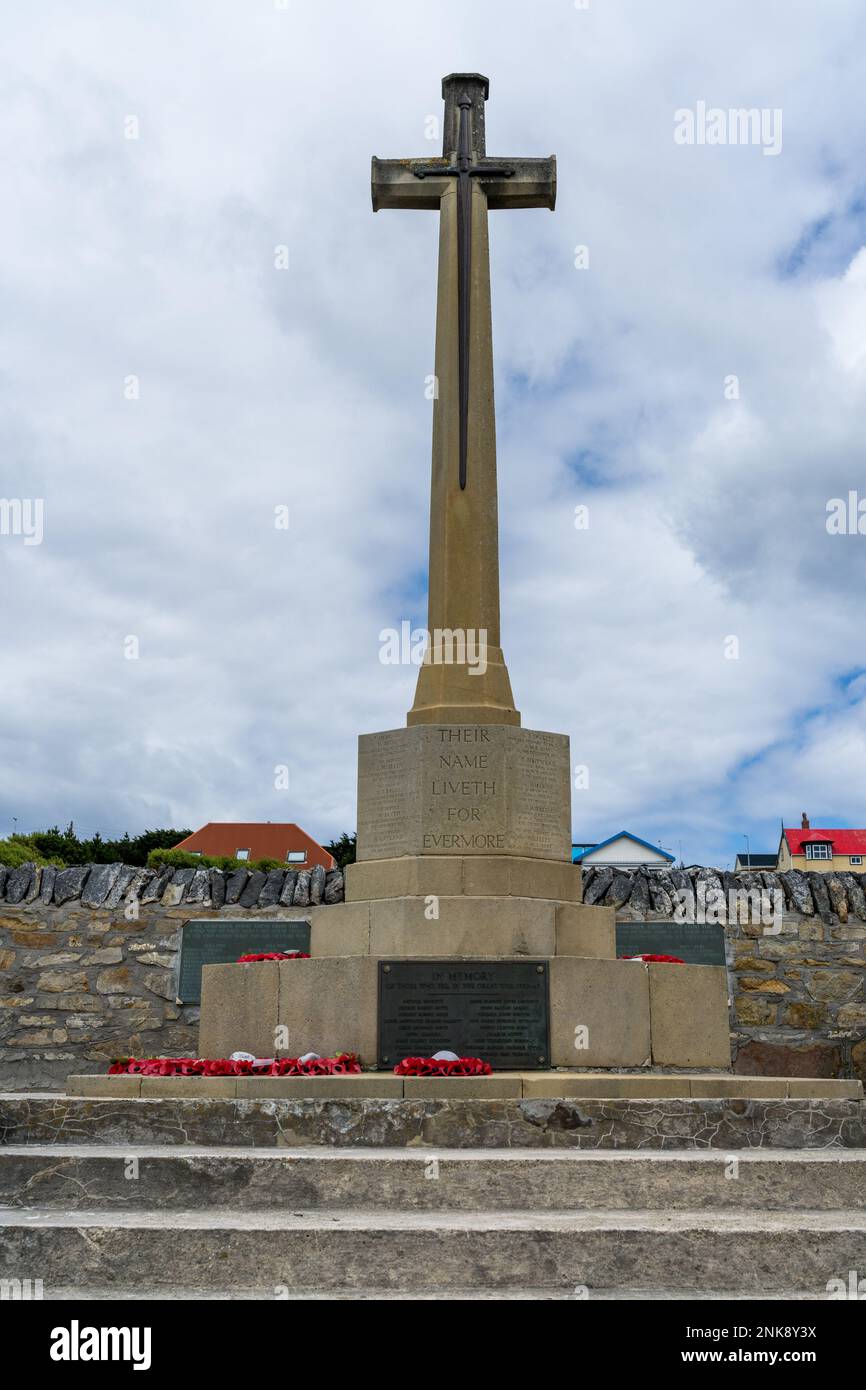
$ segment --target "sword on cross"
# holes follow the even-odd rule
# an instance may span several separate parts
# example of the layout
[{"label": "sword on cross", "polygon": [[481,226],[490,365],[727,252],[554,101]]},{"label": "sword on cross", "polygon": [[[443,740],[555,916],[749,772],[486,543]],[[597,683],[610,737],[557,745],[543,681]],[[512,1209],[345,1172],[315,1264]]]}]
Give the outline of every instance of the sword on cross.
[{"label": "sword on cross", "polygon": [[443,196],[457,183],[457,327],[459,415],[459,489],[466,489],[467,471],[471,370],[471,309],[473,182],[477,182],[486,197],[486,209],[543,207],[554,210],[556,194],[556,158],[491,159],[486,156],[484,109],[489,91],[489,81],[479,74],[453,74],[443,79],[442,93],[445,104],[443,157],[432,161],[372,159],[372,198],[374,211],[384,208],[441,210]]}]

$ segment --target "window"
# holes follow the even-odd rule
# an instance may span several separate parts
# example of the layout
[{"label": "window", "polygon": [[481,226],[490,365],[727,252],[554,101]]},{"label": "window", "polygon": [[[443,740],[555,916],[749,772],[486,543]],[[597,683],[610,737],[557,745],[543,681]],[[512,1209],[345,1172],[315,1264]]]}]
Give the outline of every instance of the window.
[{"label": "window", "polygon": [[287,862],[292,863],[303,863],[306,859],[306,852],[302,850],[298,851],[289,851],[286,857]]},{"label": "window", "polygon": [[830,860],[832,857],[832,844],[827,842],[806,843],[806,858],[813,860]]},{"label": "window", "polygon": [[858,854],[849,856],[849,862],[853,865],[858,865],[862,864],[862,856]]},{"label": "window", "polygon": [[247,848],[241,848],[236,851],[235,858],[239,860],[248,860],[250,855],[250,850]]},{"label": "window", "polygon": [[192,857],[201,857],[202,851],[193,850],[194,851],[188,851]]}]

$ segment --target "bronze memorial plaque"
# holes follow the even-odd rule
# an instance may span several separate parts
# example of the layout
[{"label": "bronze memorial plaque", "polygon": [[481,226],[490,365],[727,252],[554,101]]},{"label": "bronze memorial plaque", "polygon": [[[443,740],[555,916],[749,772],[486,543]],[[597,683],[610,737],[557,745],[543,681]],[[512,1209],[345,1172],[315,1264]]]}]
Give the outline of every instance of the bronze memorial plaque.
[{"label": "bronze memorial plaque", "polygon": [[178,999],[184,1003],[197,1004],[201,1002],[201,974],[203,965],[234,963],[241,954],[300,951],[309,954],[311,926],[307,921],[267,919],[258,922],[247,920],[220,920],[194,919],[184,924],[181,936]]},{"label": "bronze memorial plaque", "polygon": [[529,1070],[549,1067],[549,974],[546,962],[527,960],[425,960],[380,961],[379,969],[378,1067],[389,1070],[407,1056],[431,1056],[444,1049],[488,1061],[495,1070]]}]

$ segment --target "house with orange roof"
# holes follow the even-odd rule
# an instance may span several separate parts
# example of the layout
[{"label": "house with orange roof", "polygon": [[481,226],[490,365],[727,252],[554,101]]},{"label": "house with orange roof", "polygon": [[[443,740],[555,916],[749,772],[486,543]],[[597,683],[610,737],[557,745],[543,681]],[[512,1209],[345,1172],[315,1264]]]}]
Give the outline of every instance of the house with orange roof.
[{"label": "house with orange roof", "polygon": [[192,854],[213,857],[227,856],[251,862],[266,858],[280,861],[295,869],[311,868],[319,864],[329,871],[337,866],[331,854],[295,823],[217,823],[211,822],[184,839],[173,848]]}]

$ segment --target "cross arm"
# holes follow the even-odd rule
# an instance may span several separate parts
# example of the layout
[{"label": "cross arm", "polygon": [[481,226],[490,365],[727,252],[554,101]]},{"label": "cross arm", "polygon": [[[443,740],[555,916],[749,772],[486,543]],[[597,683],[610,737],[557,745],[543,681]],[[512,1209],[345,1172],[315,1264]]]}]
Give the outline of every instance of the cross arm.
[{"label": "cross arm", "polygon": [[[546,158],[497,158],[488,162],[494,167],[490,176],[484,176],[484,160],[477,168],[487,195],[488,206],[491,210],[517,208],[539,208],[554,209],[556,200],[556,159],[554,155]],[[501,169],[512,170],[506,178],[496,174]]]},{"label": "cross arm", "polygon": [[383,160],[374,156],[372,160],[371,187],[373,210],[393,208],[439,210],[440,201],[451,181],[451,175],[447,172],[451,167],[450,161],[445,159],[402,159]]}]

